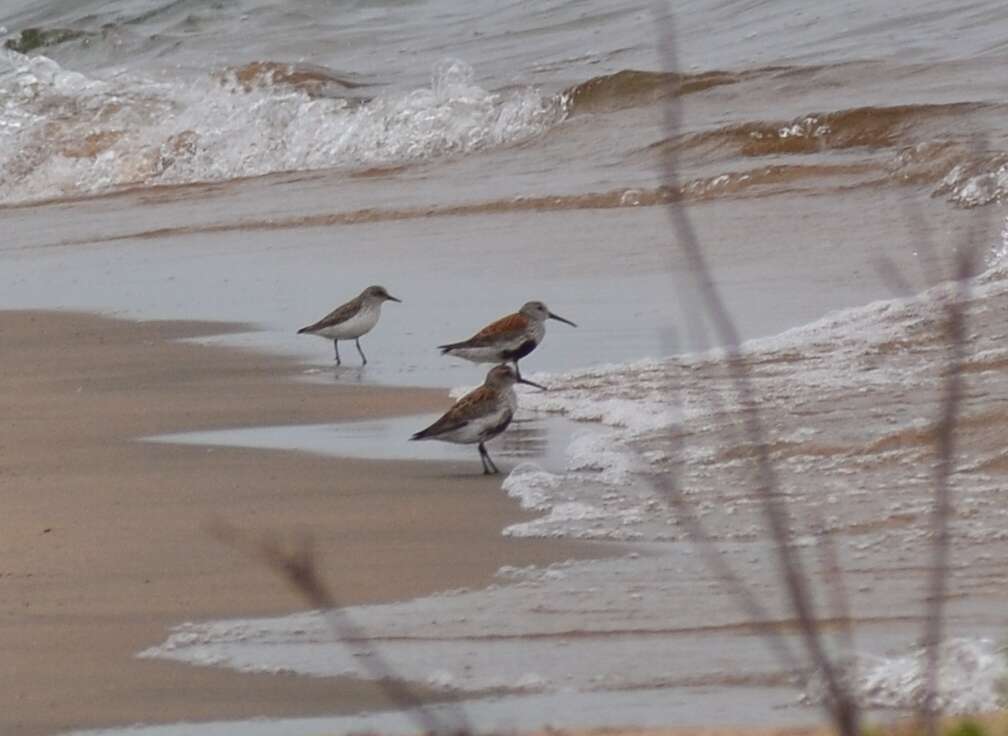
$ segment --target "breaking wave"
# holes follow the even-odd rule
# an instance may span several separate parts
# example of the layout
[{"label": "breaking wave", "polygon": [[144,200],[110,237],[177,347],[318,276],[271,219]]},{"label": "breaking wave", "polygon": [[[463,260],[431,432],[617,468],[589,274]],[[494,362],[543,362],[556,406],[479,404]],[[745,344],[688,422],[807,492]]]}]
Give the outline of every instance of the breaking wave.
[{"label": "breaking wave", "polygon": [[943,196],[958,205],[969,208],[1004,201],[1008,193],[1008,155],[1001,154],[973,157],[956,164],[942,179],[935,193]]},{"label": "breaking wave", "polygon": [[584,82],[571,86],[564,91],[563,98],[569,106],[571,114],[611,112],[632,107],[647,105],[670,96],[683,96],[706,91],[716,87],[732,85],[763,78],[792,78],[812,75],[822,68],[815,66],[769,66],[755,69],[737,71],[715,70],[692,73],[661,72],[632,69],[625,69],[615,73],[592,78]]},{"label": "breaking wave", "polygon": [[[750,178],[753,171],[725,173],[722,180],[733,183],[733,188],[747,190],[753,183],[767,183],[769,178],[778,178],[776,190],[788,190],[791,178],[818,178],[820,191],[832,191],[861,185],[896,184],[929,185],[933,195],[967,208],[1003,201],[1008,193],[1008,154],[976,150],[959,132],[971,118],[1004,115],[1004,106],[976,103],[906,105],[887,107],[870,106],[822,113],[812,113],[789,120],[739,122],[700,132],[685,134],[650,145],[640,153],[650,156],[676,151],[681,156],[704,160],[771,159],[775,163],[765,168],[762,176]],[[844,158],[826,165],[818,154],[844,152]],[[782,159],[796,162],[781,164]]]},{"label": "breaking wave", "polygon": [[[1008,195],[1008,154],[974,151],[962,134],[963,129],[984,128],[980,118],[1004,117],[1004,105],[976,102],[953,102],[936,104],[876,105],[807,114],[787,120],[747,120],[652,143],[637,153],[641,159],[653,160],[673,150],[685,161],[723,160],[735,170],[691,181],[678,196],[692,200],[794,191],[796,186],[832,193],[854,187],[905,184],[930,186],[932,194],[960,207],[972,207],[1003,201]],[[673,95],[686,95],[760,79],[778,80],[812,76],[824,69],[816,66],[775,66],[752,70],[679,74],[627,69],[613,74],[596,77],[566,89],[560,97],[570,116],[592,113],[607,113],[654,104]],[[657,204],[668,200],[667,191],[644,191],[634,204]],[[764,168],[739,167],[737,162],[749,159],[772,159]],[[816,155],[828,152],[844,152],[843,159],[827,161]]]},{"label": "breaking wave", "polygon": [[[779,483],[795,512],[796,529],[818,524],[817,513],[831,530],[859,535],[869,530],[911,544],[920,530],[906,523],[926,513],[930,503],[930,475],[907,475],[904,470],[931,462],[937,408],[910,409],[903,397],[907,390],[924,397],[939,397],[946,353],[945,306],[949,286],[941,284],[914,298],[879,302],[840,312],[800,328],[745,344],[743,354],[766,425],[774,428],[766,438],[769,455],[779,467]],[[747,490],[752,443],[737,432],[738,398],[721,352],[533,375],[549,392],[521,391],[523,410],[564,416],[582,423],[586,430],[568,446],[566,466],[559,474],[524,465],[513,470],[503,489],[543,517],[508,528],[507,535],[653,541],[684,539],[653,478],[675,470],[715,537],[743,540],[759,534],[758,499]],[[989,270],[977,278],[968,312],[972,331],[964,361],[972,391],[957,425],[961,443],[960,520],[955,523],[958,538],[976,542],[1008,539],[999,522],[986,521],[1000,503],[1001,483],[987,472],[1004,462],[1003,434],[1008,416],[993,407],[1002,389],[1006,351],[1002,345],[999,315],[1008,300],[1008,280],[998,255],[1004,243],[992,245]],[[808,487],[807,478],[836,478],[835,482]],[[855,473],[859,486],[852,488],[845,479]]]},{"label": "breaking wave", "polygon": [[687,135],[670,143],[676,147],[702,147],[717,153],[725,148],[732,153],[750,157],[780,154],[808,153],[855,148],[889,148],[908,140],[909,133],[924,126],[955,121],[965,114],[983,109],[982,105],[970,103],[926,104],[886,107],[870,106],[824,113],[813,113],[788,121],[763,121],[734,124],[704,132]]},{"label": "breaking wave", "polygon": [[[570,117],[654,104],[670,94],[691,94],[760,77],[794,77],[815,72],[816,67],[773,67],[737,72],[715,71],[681,75],[635,70],[595,77],[552,96],[527,86],[492,93],[475,83],[472,67],[455,59],[435,64],[429,85],[403,93],[380,92],[369,80],[314,64],[261,61],[215,70],[191,81],[163,81],[122,73],[100,78],[67,69],[45,55],[25,56],[10,46],[0,52],[0,202],[13,203],[104,192],[128,187],[227,180],[286,171],[345,169],[354,174],[524,142],[543,135]],[[520,197],[488,207],[553,209],[656,205],[675,199],[700,200],[800,191],[835,192],[857,187],[909,184],[930,186],[934,195],[966,208],[1003,200],[1008,192],[1008,154],[975,152],[954,133],[967,119],[1002,114],[1001,106],[974,102],[863,107],[809,114],[788,120],[749,120],[682,135],[625,151],[627,164],[651,168],[670,150],[706,169],[673,192],[664,187],[632,187],[601,192]],[[821,152],[844,152],[843,158],[826,161]]]},{"label": "breaking wave", "polygon": [[[939,649],[939,665],[937,681],[937,701],[932,705],[944,713],[967,714],[993,711],[1003,707],[1004,690],[1008,669],[1004,648],[989,639],[953,638],[942,643]],[[850,690],[865,707],[908,710],[924,707],[928,704],[927,651],[923,648],[917,648],[902,656],[886,657],[861,653],[845,668],[844,677]],[[804,696],[809,702],[822,702],[826,692],[822,682],[814,677]]]},{"label": "breaking wave", "polygon": [[465,153],[533,138],[560,122],[566,114],[558,101],[529,87],[497,94],[475,85],[472,68],[462,61],[446,60],[435,65],[430,85],[405,94],[370,97],[359,95],[359,82],[322,68],[262,62],[209,75],[192,83],[162,82],[123,75],[101,80],[64,68],[45,56],[29,57],[9,49],[0,52],[0,95],[6,99],[0,111],[0,200],[11,202],[89,193],[129,186],[223,180],[282,171],[328,168],[361,168]]},{"label": "breaking wave", "polygon": [[563,98],[569,106],[571,114],[611,112],[632,107],[650,104],[673,94],[682,95],[703,91],[718,86],[735,84],[757,73],[737,73],[722,71],[713,71],[695,74],[684,74],[626,69],[613,74],[596,77],[570,87],[564,91]]}]

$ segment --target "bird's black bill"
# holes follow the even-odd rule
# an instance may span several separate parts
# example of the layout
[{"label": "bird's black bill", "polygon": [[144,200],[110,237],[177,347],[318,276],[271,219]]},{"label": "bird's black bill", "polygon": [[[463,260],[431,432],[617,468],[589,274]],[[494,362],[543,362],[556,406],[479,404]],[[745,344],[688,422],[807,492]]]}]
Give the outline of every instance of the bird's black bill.
[{"label": "bird's black bill", "polygon": [[577,327],[577,325],[573,322],[557,315],[552,312],[548,313],[548,317],[555,320],[560,321],[572,326]]},{"label": "bird's black bill", "polygon": [[399,303],[402,303],[402,300],[399,299],[390,295],[386,294],[386,299],[389,300]]},{"label": "bird's black bill", "polygon": [[525,384],[530,385],[544,391],[548,390],[546,387],[526,379],[522,378],[517,378],[516,382]]}]

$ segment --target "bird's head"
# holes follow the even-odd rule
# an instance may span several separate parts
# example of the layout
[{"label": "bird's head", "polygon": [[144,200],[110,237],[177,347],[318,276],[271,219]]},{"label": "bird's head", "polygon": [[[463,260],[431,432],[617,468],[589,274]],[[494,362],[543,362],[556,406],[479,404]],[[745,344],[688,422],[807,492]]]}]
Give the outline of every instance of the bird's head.
[{"label": "bird's head", "polygon": [[522,306],[519,312],[530,319],[541,322],[547,319],[552,319],[563,322],[572,326],[576,327],[576,324],[550,311],[544,303],[540,301],[529,301]]},{"label": "bird's head", "polygon": [[525,379],[518,376],[514,368],[509,364],[500,364],[491,369],[487,374],[484,385],[490,388],[497,389],[506,389],[511,387],[516,383],[520,383],[533,386],[542,390],[548,390],[544,386]]},{"label": "bird's head", "polygon": [[362,293],[363,298],[368,301],[380,303],[386,301],[390,301],[401,302],[401,300],[389,294],[387,290],[383,286],[373,285],[364,290]]}]

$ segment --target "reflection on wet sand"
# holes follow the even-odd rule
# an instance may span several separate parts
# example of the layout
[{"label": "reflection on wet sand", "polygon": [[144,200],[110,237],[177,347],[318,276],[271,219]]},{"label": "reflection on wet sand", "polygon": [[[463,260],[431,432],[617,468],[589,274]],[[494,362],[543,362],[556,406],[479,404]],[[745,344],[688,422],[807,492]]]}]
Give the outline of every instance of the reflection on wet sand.
[{"label": "reflection on wet sand", "polygon": [[[249,447],[303,451],[340,457],[394,460],[450,460],[471,461],[475,459],[472,447],[442,443],[412,443],[407,440],[413,432],[438,418],[437,414],[393,418],[376,421],[358,421],[344,423],[262,427],[167,435],[145,438],[149,441],[229,447]],[[488,444],[488,450],[512,461],[501,468],[506,473],[518,462],[529,461],[558,472],[565,467],[566,450],[572,433],[580,430],[574,423],[561,419],[519,414],[506,431]]]}]

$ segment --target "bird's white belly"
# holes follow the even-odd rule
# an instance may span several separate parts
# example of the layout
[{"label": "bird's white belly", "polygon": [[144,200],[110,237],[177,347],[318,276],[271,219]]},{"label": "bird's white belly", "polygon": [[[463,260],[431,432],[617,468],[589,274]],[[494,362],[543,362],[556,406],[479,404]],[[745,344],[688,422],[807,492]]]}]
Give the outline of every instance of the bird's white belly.
[{"label": "bird's white belly", "polygon": [[501,362],[500,354],[508,348],[504,346],[494,346],[492,347],[458,348],[450,350],[448,354],[476,363]]},{"label": "bird's white belly", "polygon": [[312,333],[330,339],[352,339],[360,337],[370,331],[376,324],[380,315],[380,310],[376,309],[362,310],[349,319],[339,324],[326,327]]},{"label": "bird's white belly", "polygon": [[499,340],[491,345],[475,347],[461,347],[450,350],[448,354],[477,363],[492,362],[498,362],[502,361],[502,356],[517,350],[528,341],[533,339],[537,344],[541,337],[536,335],[534,331],[530,334],[521,334],[505,340]]},{"label": "bird's white belly", "polygon": [[514,410],[510,406],[502,405],[497,411],[474,420],[459,428],[447,433],[437,436],[436,439],[459,444],[473,444],[481,441],[481,437],[486,430],[500,426]]}]

